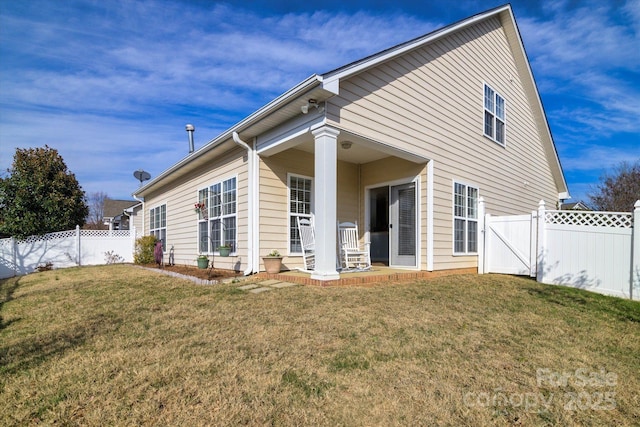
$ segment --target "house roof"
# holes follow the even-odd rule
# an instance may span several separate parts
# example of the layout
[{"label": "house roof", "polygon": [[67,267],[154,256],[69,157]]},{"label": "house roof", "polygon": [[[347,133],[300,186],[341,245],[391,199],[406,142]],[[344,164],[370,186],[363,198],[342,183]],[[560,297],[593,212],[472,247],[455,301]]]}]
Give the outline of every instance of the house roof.
[{"label": "house roof", "polygon": [[219,151],[234,146],[232,134],[237,132],[244,140],[248,140],[300,114],[300,104],[311,98],[322,102],[339,93],[340,81],[348,78],[406,53],[424,46],[481,21],[495,17],[499,18],[504,28],[520,72],[529,77],[524,79],[525,89],[532,101],[535,118],[544,145],[547,158],[557,185],[560,198],[564,199],[569,198],[568,189],[543,106],[510,4],[507,4],[475,15],[421,36],[320,75],[314,74],[267,104],[180,161],[134,192],[134,196],[145,196],[162,184],[178,177],[214,158]]},{"label": "house roof", "polygon": [[103,218],[112,218],[117,216],[122,215],[124,210],[133,206],[140,203],[140,202],[133,200],[121,200],[105,199],[103,209]]},{"label": "house roof", "polygon": [[582,201],[577,201],[579,202],[567,203],[563,203],[561,206],[561,210],[574,210],[591,211],[592,209]]}]

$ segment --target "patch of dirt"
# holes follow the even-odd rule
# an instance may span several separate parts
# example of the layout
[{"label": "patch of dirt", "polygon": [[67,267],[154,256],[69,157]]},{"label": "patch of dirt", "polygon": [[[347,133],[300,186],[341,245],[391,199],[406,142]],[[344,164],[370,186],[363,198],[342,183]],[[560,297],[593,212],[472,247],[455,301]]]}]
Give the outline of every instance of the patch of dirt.
[{"label": "patch of dirt", "polygon": [[[191,276],[206,280],[214,280],[238,277],[243,276],[242,272],[237,272],[232,270],[218,269],[214,268],[213,270],[208,269],[201,269],[193,266],[181,265],[166,265],[160,268],[162,269],[180,274]],[[155,264],[145,264],[144,267],[158,269],[159,267]]]}]

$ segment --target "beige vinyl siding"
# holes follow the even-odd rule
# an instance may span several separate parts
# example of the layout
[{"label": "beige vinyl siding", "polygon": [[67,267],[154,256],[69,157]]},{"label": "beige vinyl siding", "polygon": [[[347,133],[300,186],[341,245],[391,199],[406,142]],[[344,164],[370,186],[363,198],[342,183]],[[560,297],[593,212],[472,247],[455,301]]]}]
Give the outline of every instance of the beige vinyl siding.
[{"label": "beige vinyl siding", "polygon": [[[495,214],[517,214],[531,211],[542,198],[553,207],[556,201],[558,190],[551,172],[527,92],[524,87],[499,18],[492,18],[362,73],[341,83],[340,95],[330,101],[332,105],[327,110],[334,126],[383,142],[434,160],[434,269],[471,267],[476,265],[476,256],[453,256],[452,230],[453,182],[459,181],[479,187],[479,195],[486,200],[488,212]],[[506,147],[502,146],[483,136],[483,83],[488,84],[506,100]]]},{"label": "beige vinyl siding", "polygon": [[[264,256],[273,250],[278,250],[283,256],[283,269],[293,269],[303,267],[303,261],[301,256],[288,256],[289,251],[288,246],[288,173],[313,178],[314,164],[313,155],[299,150],[291,149],[282,152],[270,157],[264,157],[260,159],[260,190],[259,199],[260,213],[259,217],[260,227],[260,257]],[[261,270],[265,269],[261,259]]]},{"label": "beige vinyl siding", "polygon": [[243,271],[247,266],[247,234],[248,230],[247,205],[248,198],[247,185],[247,172],[246,151],[238,148],[222,154],[212,162],[194,170],[165,186],[158,192],[149,194],[145,198],[145,233],[149,231],[149,209],[167,203],[167,252],[164,257],[167,261],[170,248],[174,246],[175,264],[196,265],[196,258],[198,254],[198,218],[194,210],[194,205],[198,200],[198,190],[220,181],[237,176],[237,256],[223,257],[216,256],[214,261],[216,268],[233,269]]}]

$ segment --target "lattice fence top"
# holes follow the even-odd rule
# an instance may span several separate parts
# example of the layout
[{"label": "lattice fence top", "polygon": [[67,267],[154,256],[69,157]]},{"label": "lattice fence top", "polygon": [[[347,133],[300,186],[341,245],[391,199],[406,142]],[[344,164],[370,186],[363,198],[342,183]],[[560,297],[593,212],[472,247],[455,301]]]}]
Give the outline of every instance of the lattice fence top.
[{"label": "lattice fence top", "polygon": [[572,211],[545,211],[545,221],[547,224],[570,225],[590,226],[597,227],[624,228],[632,228],[633,224],[633,215],[630,213],[606,212]]},{"label": "lattice fence top", "polygon": [[46,241],[61,239],[71,238],[76,236],[76,230],[69,230],[65,231],[58,232],[45,234],[40,236],[34,235],[35,236],[30,236],[23,240],[16,239],[17,243],[28,243],[28,244]]},{"label": "lattice fence top", "polygon": [[[65,231],[50,233],[40,236],[30,236],[23,240],[16,239],[16,243],[26,243],[28,244],[47,241],[71,238],[76,238],[76,230],[68,230]],[[80,230],[81,237],[127,237],[131,236],[131,230]],[[2,239],[6,241],[11,239]]]},{"label": "lattice fence top", "polygon": [[131,232],[130,230],[111,230],[113,231],[105,230],[81,230],[80,232],[82,237],[129,237]]}]

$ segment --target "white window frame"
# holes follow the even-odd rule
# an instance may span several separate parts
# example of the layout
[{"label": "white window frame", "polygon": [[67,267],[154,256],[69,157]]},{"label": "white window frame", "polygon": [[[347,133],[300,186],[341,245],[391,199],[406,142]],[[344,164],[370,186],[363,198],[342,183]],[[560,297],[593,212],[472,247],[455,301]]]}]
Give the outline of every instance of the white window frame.
[{"label": "white window frame", "polygon": [[[479,237],[478,201],[479,199],[479,188],[480,187],[457,180],[453,180],[452,192],[452,249],[454,255],[477,255],[478,251]],[[464,250],[460,251],[456,246],[457,240],[457,223],[462,223],[463,227],[462,243]],[[461,195],[462,206],[457,199],[458,194],[457,190],[457,186],[462,187],[464,191]],[[474,190],[474,197],[473,201],[474,205],[470,208],[469,204],[470,198],[470,189]],[[475,236],[475,250],[471,250],[470,241],[471,236]]]},{"label": "white window frame", "polygon": [[166,250],[166,233],[167,229],[166,225],[167,205],[168,204],[164,203],[149,209],[149,234],[155,236],[157,239],[162,241],[163,250]]},{"label": "white window frame", "polygon": [[[197,243],[198,252],[215,255],[219,254],[218,246],[231,243],[231,255],[237,254],[238,239],[238,221],[237,216],[238,194],[238,177],[235,175],[212,183],[207,187],[199,189],[197,193],[198,203],[204,203],[209,217],[205,219],[201,213],[198,213],[197,228],[197,234],[198,238]],[[211,234],[215,223],[221,224],[222,226],[218,231],[220,239],[215,239],[220,245],[214,245],[211,239]],[[203,234],[201,228],[203,224],[206,224],[206,231],[207,247],[205,252],[201,246]],[[228,228],[223,225],[230,220],[236,225],[232,228]],[[234,187],[225,191],[225,186],[233,181]],[[220,192],[213,192],[217,186]]]},{"label": "white window frame", "polygon": [[[297,217],[310,219],[313,223],[314,201],[314,182],[312,177],[296,174],[287,173],[287,251],[290,256],[302,256],[302,252],[292,251],[292,222]],[[304,213],[291,212],[292,201],[291,194],[291,178],[302,179],[310,181],[310,189],[309,212],[308,214]]]},{"label": "white window frame", "polygon": [[[483,134],[494,142],[504,147],[506,146],[506,133],[507,129],[506,114],[506,99],[489,85],[483,82],[483,115],[482,122]],[[499,127],[502,131],[500,136],[498,132]],[[488,122],[491,128],[487,129]]]}]

